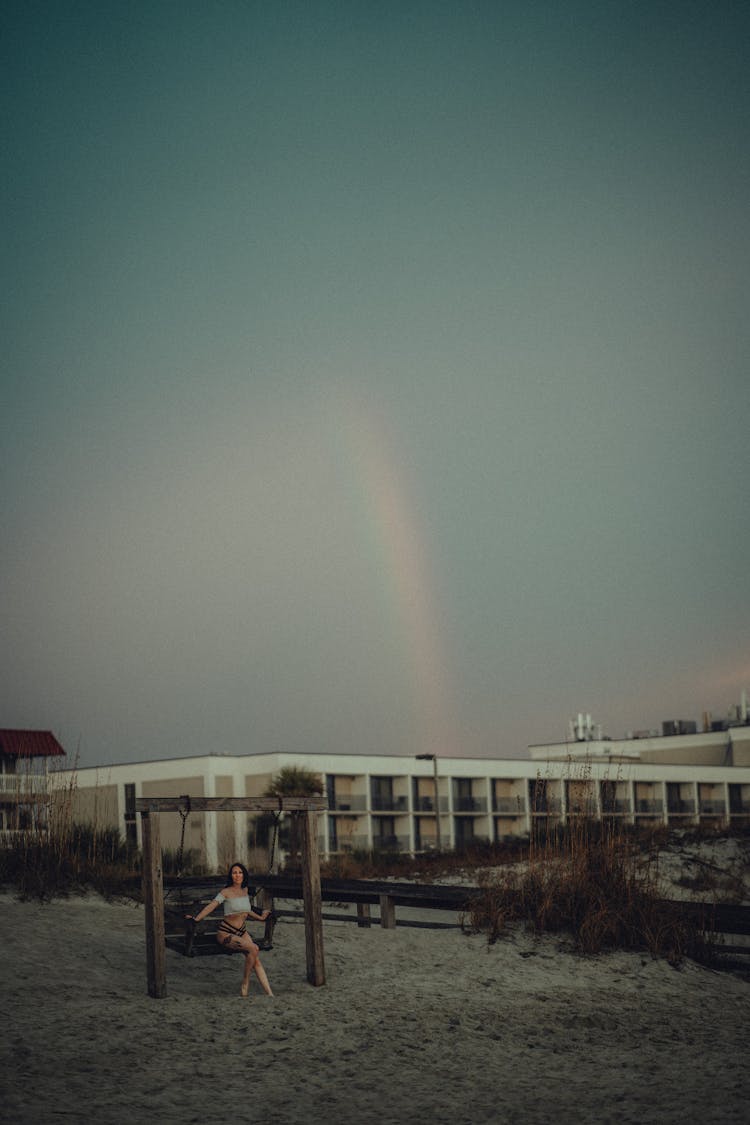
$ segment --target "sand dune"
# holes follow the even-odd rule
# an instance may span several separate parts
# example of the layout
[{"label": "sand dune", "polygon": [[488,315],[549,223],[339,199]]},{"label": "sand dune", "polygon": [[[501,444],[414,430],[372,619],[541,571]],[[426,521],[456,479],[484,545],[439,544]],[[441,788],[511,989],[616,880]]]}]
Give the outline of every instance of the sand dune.
[{"label": "sand dune", "polygon": [[3,1117],[12,1123],[94,1120],[105,1125],[136,1119],[188,1123],[215,1115],[232,1121],[297,1122],[676,1122],[745,1122],[750,1094],[746,1053],[750,987],[742,978],[686,964],[679,970],[637,954],[620,953],[584,959],[559,949],[554,938],[536,942],[522,932],[489,948],[485,940],[456,930],[362,929],[344,922],[325,923],[326,987],[315,990],[305,982],[304,928],[300,922],[281,920],[274,950],[263,956],[276,996],[268,1000],[255,985],[248,1001],[239,997],[240,963],[237,958],[167,955],[168,997],[156,1001],[147,996],[143,910],[136,905],[106,902],[93,895],[44,905],[0,898],[3,951],[0,974],[4,1012],[1,1067]]}]

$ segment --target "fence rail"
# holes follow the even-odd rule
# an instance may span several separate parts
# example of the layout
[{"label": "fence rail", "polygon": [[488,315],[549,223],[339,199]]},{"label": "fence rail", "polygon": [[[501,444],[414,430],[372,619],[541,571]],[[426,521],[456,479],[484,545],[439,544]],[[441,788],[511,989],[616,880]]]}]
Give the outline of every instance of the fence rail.
[{"label": "fence rail", "polygon": [[[476,885],[419,884],[386,880],[366,880],[322,878],[321,883],[322,902],[357,904],[357,916],[323,914],[327,920],[357,921],[359,925],[370,925],[370,906],[374,904],[380,907],[380,924],[384,929],[396,926],[396,906],[459,913],[468,910],[472,899],[482,890]],[[719,966],[746,970],[750,967],[750,938],[750,907],[730,904],[715,904],[677,900],[667,900],[672,907],[680,911],[703,932],[715,939]],[[296,901],[303,899],[302,878],[288,875],[250,874],[251,885],[264,892],[266,902],[275,899]],[[208,891],[216,888],[216,875],[189,879],[165,878],[164,882],[170,893],[180,888],[181,901],[208,900]],[[402,919],[397,925],[440,928],[457,923],[424,922]],[[182,938],[173,931],[168,942],[175,949],[182,948]],[[277,910],[276,914],[297,916],[298,911]]]}]

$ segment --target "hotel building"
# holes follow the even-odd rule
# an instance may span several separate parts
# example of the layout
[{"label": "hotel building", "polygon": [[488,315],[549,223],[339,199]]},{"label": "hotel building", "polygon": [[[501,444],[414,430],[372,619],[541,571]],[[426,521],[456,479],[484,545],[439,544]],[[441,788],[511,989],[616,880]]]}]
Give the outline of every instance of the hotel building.
[{"label": "hotel building", "polygon": [[[603,737],[587,716],[578,715],[567,742],[530,746],[528,759],[500,759],[274,752],[239,755],[222,753],[59,772],[53,775],[64,789],[74,782],[75,818],[118,828],[126,839],[140,845],[140,824],[135,812],[135,798],[165,796],[262,797],[272,779],[286,766],[302,766],[320,776],[329,810],[319,818],[319,848],[324,856],[355,850],[388,849],[416,853],[440,847],[449,849],[529,835],[535,825],[552,826],[578,816],[610,817],[624,824],[679,827],[749,825],[750,821],[750,726],[744,702],[722,723],[711,723],[704,715],[704,730],[698,732],[694,722],[664,722],[661,732],[637,732],[620,741]],[[264,854],[255,816],[241,811],[186,815],[183,846],[208,872],[222,869],[235,859],[258,864]],[[177,850],[183,833],[180,814],[161,814],[162,847]]]}]

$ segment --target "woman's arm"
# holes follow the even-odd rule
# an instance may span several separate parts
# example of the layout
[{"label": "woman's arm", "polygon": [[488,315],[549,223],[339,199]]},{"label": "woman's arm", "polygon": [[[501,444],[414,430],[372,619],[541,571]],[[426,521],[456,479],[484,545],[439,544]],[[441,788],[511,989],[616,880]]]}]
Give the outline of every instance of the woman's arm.
[{"label": "woman's arm", "polygon": [[251,910],[248,915],[251,919],[259,921],[265,921],[269,916],[271,912],[270,910],[264,910],[259,914],[252,910]]},{"label": "woman's arm", "polygon": [[191,918],[196,922],[200,922],[211,913],[215,910],[219,903],[216,899],[214,899],[195,915],[186,915],[187,918]]}]

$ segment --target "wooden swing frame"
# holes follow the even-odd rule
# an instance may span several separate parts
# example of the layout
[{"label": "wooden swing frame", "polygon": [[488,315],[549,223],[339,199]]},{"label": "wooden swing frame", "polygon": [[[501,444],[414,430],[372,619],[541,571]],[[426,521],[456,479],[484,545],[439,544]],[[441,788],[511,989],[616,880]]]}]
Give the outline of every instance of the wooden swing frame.
[{"label": "wooden swing frame", "polygon": [[167,994],[163,875],[159,814],[165,812],[193,813],[202,812],[289,812],[299,820],[302,870],[307,981],[317,987],[325,984],[320,868],[317,838],[317,815],[327,809],[327,799],[320,797],[234,798],[183,797],[152,797],[136,799],[135,807],[141,818],[148,994],[154,998],[165,998]]}]

